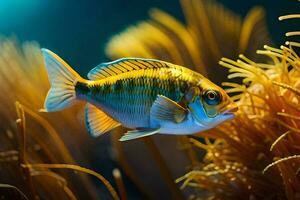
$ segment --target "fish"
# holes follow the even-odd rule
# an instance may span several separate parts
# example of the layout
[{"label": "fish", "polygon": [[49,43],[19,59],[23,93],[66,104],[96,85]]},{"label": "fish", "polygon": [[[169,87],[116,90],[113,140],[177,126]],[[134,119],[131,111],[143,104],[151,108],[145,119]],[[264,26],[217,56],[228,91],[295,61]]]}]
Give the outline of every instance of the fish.
[{"label": "fish", "polygon": [[137,58],[123,58],[110,62],[99,64],[87,74],[88,79],[84,79],[61,58],[50,50],[46,49],[41,49],[51,86],[45,99],[43,111],[48,112],[60,111],[73,105],[80,101],[86,102],[85,109],[85,123],[88,131],[91,136],[96,137],[108,132],[121,125],[129,129],[119,140],[124,141],[135,139],[156,134],[188,135],[204,131],[212,128],[228,120],[233,119],[238,108],[235,102],[233,102],[223,89],[212,82],[201,74],[184,67],[167,62],[153,59]]}]

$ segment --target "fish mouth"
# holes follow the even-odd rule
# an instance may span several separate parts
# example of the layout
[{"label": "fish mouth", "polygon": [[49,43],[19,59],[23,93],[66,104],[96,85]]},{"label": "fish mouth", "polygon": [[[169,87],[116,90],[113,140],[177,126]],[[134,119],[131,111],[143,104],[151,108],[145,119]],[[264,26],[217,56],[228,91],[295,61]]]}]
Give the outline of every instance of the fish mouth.
[{"label": "fish mouth", "polygon": [[234,103],[232,103],[222,109],[221,112],[222,115],[234,115],[238,110],[238,106]]}]

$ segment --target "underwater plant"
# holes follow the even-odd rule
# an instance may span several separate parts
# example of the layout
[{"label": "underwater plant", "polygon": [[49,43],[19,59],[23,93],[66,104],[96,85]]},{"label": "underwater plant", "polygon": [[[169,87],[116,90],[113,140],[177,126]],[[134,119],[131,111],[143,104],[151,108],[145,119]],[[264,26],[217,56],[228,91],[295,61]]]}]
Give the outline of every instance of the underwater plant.
[{"label": "underwater plant", "polygon": [[[221,58],[220,65],[229,69],[228,79],[237,78],[242,78],[242,83],[228,82],[222,84],[228,88],[226,92],[235,94],[232,98],[237,100],[240,108],[239,112],[234,120],[200,135],[215,139],[213,142],[208,139],[204,142],[192,137],[191,142],[196,146],[205,149],[207,153],[202,164],[176,181],[183,182],[182,187],[188,186],[197,188],[205,192],[206,198],[213,199],[300,199],[300,179],[299,175],[300,163],[300,136],[300,111],[299,106],[300,94],[299,90],[300,70],[299,66],[300,60],[298,52],[299,42],[287,41],[285,45],[275,48],[265,45],[263,50],[258,50],[257,54],[263,55],[269,58],[268,62],[256,62],[241,54],[237,61],[225,58]],[[299,18],[298,14],[279,17],[280,20],[295,18]],[[299,32],[286,32],[286,36],[292,36],[299,35]]]},{"label": "underwater plant", "polygon": [[176,182],[183,181],[183,187],[188,186],[200,188],[209,193],[205,194],[211,199],[240,199],[246,197],[250,199],[300,199],[299,190],[300,186],[299,171],[299,125],[299,74],[299,58],[292,46],[283,46],[279,49],[264,45],[265,50],[260,50],[256,53],[268,56],[271,61],[266,63],[257,63],[241,55],[237,61],[224,58],[219,62],[223,66],[229,68],[230,73],[227,78],[243,77],[242,84],[226,82],[222,85],[230,87],[227,91],[231,93],[240,93],[233,96],[238,102],[240,109],[235,119],[212,130],[200,135],[216,139],[212,141],[208,140],[202,142],[196,138],[190,139],[193,144],[208,151],[202,163],[199,167],[180,178]]},{"label": "underwater plant", "polygon": [[106,53],[110,58],[115,59],[122,57],[131,57],[154,58],[170,62],[193,69],[208,77],[218,83],[226,79],[226,71],[218,66],[218,62],[221,57],[235,58],[238,54],[242,53],[251,58],[259,59],[254,51],[266,43],[270,43],[269,35],[266,26],[264,9],[260,7],[255,7],[250,10],[244,19],[234,13],[215,1],[211,0],[207,1],[197,0],[180,0],[186,23],[184,24],[164,11],[157,9],[150,10],[150,20],[140,22],[136,25],[128,27],[125,31],[112,37],[106,47]]},{"label": "underwater plant", "polygon": [[[255,54],[255,50],[264,44],[270,41],[265,23],[265,14],[263,9],[259,7],[254,7],[243,20],[238,16],[218,3],[214,1],[182,0],[181,3],[186,21],[186,25],[180,22],[172,16],[163,11],[156,9],[150,11],[151,19],[137,24],[128,28],[123,32],[113,37],[107,45],[106,52],[110,58],[115,59],[122,57],[131,57],[154,58],[169,61],[173,63],[188,67],[201,73],[205,74],[215,82],[220,83],[226,78],[226,71],[222,68],[218,66],[218,61],[224,56],[234,58],[239,54],[243,53],[252,59],[264,61],[265,57],[259,57]],[[129,144],[116,142],[121,133],[117,131],[113,135],[112,141],[118,153],[118,159],[128,176],[147,193],[149,188],[144,185],[151,185],[151,191],[155,190],[157,194],[161,194],[160,188],[165,188],[171,191],[172,197],[183,198],[182,196],[178,196],[178,191],[172,182],[176,178],[191,169],[195,169],[199,167],[204,152],[197,149],[194,143],[190,143],[187,137],[152,136],[145,140],[135,141]],[[157,176],[155,165],[148,166],[149,158],[155,160],[160,170]],[[190,190],[183,190],[184,196],[189,196],[194,193]],[[142,167],[141,169],[141,163],[145,163],[147,171]],[[145,173],[150,174],[148,179],[142,175]],[[161,183],[167,182],[167,187]],[[161,198],[168,198],[168,195]],[[138,147],[139,152],[135,152]],[[150,142],[151,146],[147,146]]]},{"label": "underwater plant", "polygon": [[[229,93],[235,94],[232,98],[238,102],[241,108],[236,119],[217,128],[192,137],[153,136],[127,143],[117,142],[124,130],[117,128],[112,135],[112,142],[117,152],[117,158],[126,173],[146,197],[154,199],[158,197],[162,199],[182,199],[186,197],[193,199],[299,199],[299,111],[299,57],[295,49],[300,43],[291,42],[279,49],[266,46],[264,51],[258,51],[259,57],[254,52],[263,45],[269,43],[268,33],[266,29],[263,8],[254,7],[243,20],[238,16],[214,1],[182,0],[182,6],[187,23],[182,23],[163,11],[155,9],[150,12],[151,19],[128,28],[125,32],[113,38],[107,47],[107,54],[113,59],[121,57],[140,57],[161,59],[185,66],[205,74],[214,81],[220,83],[225,79],[225,69],[217,66],[222,56],[234,59],[237,55],[242,54],[237,61],[223,58],[220,64],[228,68],[230,72],[229,78],[239,78],[238,81],[223,83]],[[118,199],[117,194],[107,181],[99,174],[77,165],[91,166],[85,158],[84,147],[88,145],[89,138],[81,123],[74,117],[83,112],[80,105],[62,112],[48,114],[37,112],[42,107],[49,85],[39,46],[35,43],[25,43],[21,49],[13,39],[1,39],[0,44],[0,88],[4,95],[0,96],[1,140],[0,151],[0,173],[1,177],[0,194],[11,199],[67,199],[89,199],[108,198],[103,187],[91,181],[89,177],[76,171],[89,173],[97,177],[106,185],[113,198]],[[180,190],[173,180],[190,170],[190,172],[178,179],[186,190]],[[121,195],[125,195],[121,183],[117,181]],[[287,35],[297,35],[296,31]]]},{"label": "underwater plant", "polygon": [[[1,198],[8,199],[74,199],[83,198],[96,199],[100,197],[107,197],[111,194],[114,200],[120,198],[119,197],[108,181],[101,175],[93,171],[78,165],[77,161],[83,162],[86,167],[89,167],[88,163],[83,157],[82,153],[77,149],[84,149],[84,144],[80,142],[86,136],[83,125],[76,122],[77,111],[82,109],[78,106],[63,113],[55,113],[49,116],[38,111],[43,105],[44,97],[49,87],[49,85],[39,45],[34,42],[27,42],[20,48],[15,39],[9,38],[1,38],[0,43],[0,47],[1,51],[0,56],[0,89],[5,95],[0,95],[0,114],[1,122],[0,129],[1,133],[0,138],[0,174],[1,178],[0,191]],[[107,187],[109,193],[105,194],[105,190],[101,184],[96,185],[86,174],[93,175]]]}]

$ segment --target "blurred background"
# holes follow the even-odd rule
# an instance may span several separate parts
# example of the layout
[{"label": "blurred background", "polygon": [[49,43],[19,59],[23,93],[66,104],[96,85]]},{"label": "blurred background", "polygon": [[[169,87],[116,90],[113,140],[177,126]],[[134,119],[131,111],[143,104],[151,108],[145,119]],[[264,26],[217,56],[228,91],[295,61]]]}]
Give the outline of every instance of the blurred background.
[{"label": "blurred background", "polygon": [[[0,34],[9,36],[13,34],[21,41],[35,40],[43,47],[50,49],[66,60],[77,70],[84,76],[85,76],[90,69],[98,64],[109,60],[104,53],[104,49],[105,45],[112,36],[122,31],[128,26],[139,22],[139,21],[148,19],[148,11],[152,8],[160,8],[180,20],[184,20],[182,11],[179,0],[133,0],[129,1],[121,0],[80,0],[76,1],[66,0],[32,0],[28,1],[18,0],[0,0]],[[277,23],[278,16],[288,13],[292,13],[297,11],[297,1],[287,0],[266,0],[262,1],[258,0],[246,1],[219,0],[223,5],[241,16],[245,16],[253,6],[260,5],[266,9],[266,15],[268,26],[272,39],[275,44],[282,44],[284,40],[282,36],[291,24],[288,23]]]},{"label": "blurred background", "polygon": [[[89,70],[101,62],[106,62],[110,60],[105,54],[104,49],[109,40],[112,36],[121,32],[130,25],[134,25],[143,20],[149,19],[149,10],[152,8],[158,8],[170,14],[184,23],[184,18],[179,0],[133,0],[129,1],[121,0],[79,0],[75,1],[67,0],[32,0],[28,1],[18,0],[0,0],[0,36],[13,36],[21,43],[25,41],[35,41],[39,43],[41,47],[49,49],[56,53],[66,60],[70,65],[85,78]],[[297,12],[297,2],[290,0],[268,0],[262,1],[258,0],[246,1],[219,0],[220,3],[242,17],[246,16],[247,12],[254,6],[260,5],[265,8],[267,23],[271,38],[276,47],[284,42],[283,35],[294,22],[290,21],[287,23],[278,23],[278,16],[290,13]],[[115,185],[111,173],[114,168],[119,167],[114,158],[115,153],[110,144],[110,139],[111,135],[107,134],[98,138],[86,138],[85,144],[83,149],[78,149],[72,153],[76,161],[81,165],[90,167],[103,175]],[[124,175],[125,184],[129,199],[141,199],[143,196],[138,188]],[[76,160],[76,151],[80,152],[84,157],[86,161]],[[151,177],[147,177],[147,166],[145,166],[145,178],[151,179]],[[136,145],[136,151],[143,147]],[[173,155],[164,154],[168,157]],[[151,160],[148,165],[152,165]],[[164,192],[164,189],[158,191]]]}]

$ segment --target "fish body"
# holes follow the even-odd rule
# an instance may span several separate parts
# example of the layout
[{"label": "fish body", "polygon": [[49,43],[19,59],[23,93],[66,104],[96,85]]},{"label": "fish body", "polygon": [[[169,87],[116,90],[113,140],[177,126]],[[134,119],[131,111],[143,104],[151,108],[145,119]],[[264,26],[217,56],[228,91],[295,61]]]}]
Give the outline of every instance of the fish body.
[{"label": "fish body", "polygon": [[[62,109],[71,105],[78,100],[87,101],[85,113],[87,127],[92,136],[97,136],[114,128],[120,125],[134,130],[127,133],[121,140],[129,140],[157,133],[168,134],[192,134],[209,129],[224,121],[234,118],[233,112],[236,107],[224,91],[220,88],[198,73],[186,68],[166,62],[152,59],[128,58],[120,59],[112,62],[100,64],[89,72],[88,76],[89,80],[83,79],[65,62],[55,54],[48,50],[42,50],[50,81],[52,86],[47,96],[44,107],[46,111],[56,111]],[[216,102],[206,102],[207,98],[203,97],[205,92],[210,92],[211,99],[218,98]]]},{"label": "fish body", "polygon": [[[103,79],[94,81],[90,81],[83,83],[78,83],[82,86],[76,88],[76,93],[78,98],[91,103],[99,108],[126,127],[131,128],[143,127],[156,128],[158,124],[150,119],[150,111],[153,103],[156,99],[158,95],[162,95],[178,103],[183,97],[185,92],[190,85],[195,84],[194,81],[200,78],[192,77],[200,75],[194,73],[190,70],[185,69],[181,67],[169,67],[166,63],[161,63],[166,66],[159,68],[149,68],[120,74]],[[147,62],[147,60],[138,61],[133,59],[131,60],[127,60],[127,64],[134,62]],[[186,122],[182,124],[183,126]]]}]

